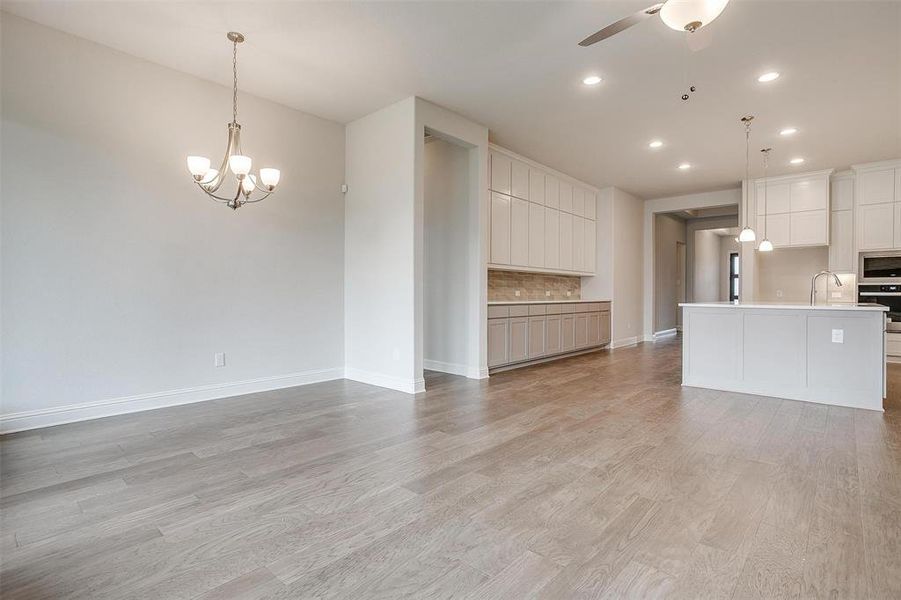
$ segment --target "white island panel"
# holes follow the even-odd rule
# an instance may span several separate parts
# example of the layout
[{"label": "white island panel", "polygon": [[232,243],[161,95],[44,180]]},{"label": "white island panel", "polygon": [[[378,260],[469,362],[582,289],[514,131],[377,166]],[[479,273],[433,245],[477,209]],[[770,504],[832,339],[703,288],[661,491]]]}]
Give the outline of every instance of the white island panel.
[{"label": "white island panel", "polygon": [[884,392],[884,307],[847,305],[841,306],[762,305],[710,304],[683,304],[683,385],[882,411]]}]

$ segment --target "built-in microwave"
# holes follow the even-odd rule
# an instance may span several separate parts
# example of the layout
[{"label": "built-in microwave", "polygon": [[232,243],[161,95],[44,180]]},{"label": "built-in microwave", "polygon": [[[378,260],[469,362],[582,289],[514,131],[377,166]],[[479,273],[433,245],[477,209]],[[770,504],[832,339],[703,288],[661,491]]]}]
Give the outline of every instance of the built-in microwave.
[{"label": "built-in microwave", "polygon": [[858,283],[863,284],[901,284],[901,251],[886,251],[882,252],[866,252],[860,254],[858,277]]}]

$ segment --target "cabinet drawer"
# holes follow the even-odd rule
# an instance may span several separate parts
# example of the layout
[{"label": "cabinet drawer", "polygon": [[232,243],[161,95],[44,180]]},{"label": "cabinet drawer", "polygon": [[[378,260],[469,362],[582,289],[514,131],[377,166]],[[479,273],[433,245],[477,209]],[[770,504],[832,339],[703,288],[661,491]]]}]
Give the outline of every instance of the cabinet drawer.
[{"label": "cabinet drawer", "polygon": [[[581,303],[576,305],[575,312],[579,313],[583,313],[592,312],[592,307],[591,309],[592,303]],[[593,309],[596,310],[598,309]]]},{"label": "cabinet drawer", "polygon": [[551,304],[546,306],[546,314],[550,315],[551,314],[561,314],[562,310],[562,306],[558,304]]},{"label": "cabinet drawer", "polygon": [[529,315],[543,315],[547,314],[547,307],[544,305],[529,305]]},{"label": "cabinet drawer", "polygon": [[562,314],[563,313],[574,313],[576,305],[574,304],[562,304],[564,305],[560,305]]},{"label": "cabinet drawer", "polygon": [[519,317],[528,316],[529,312],[529,305],[509,305],[509,317]]},{"label": "cabinet drawer", "polygon": [[488,306],[488,318],[505,318],[509,316],[509,306]]}]

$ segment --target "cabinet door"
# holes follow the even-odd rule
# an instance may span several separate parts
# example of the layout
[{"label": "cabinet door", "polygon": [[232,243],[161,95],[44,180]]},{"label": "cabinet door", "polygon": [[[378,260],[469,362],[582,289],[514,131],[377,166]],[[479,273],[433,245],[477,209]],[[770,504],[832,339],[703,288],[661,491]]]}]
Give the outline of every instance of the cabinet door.
[{"label": "cabinet door", "polygon": [[606,344],[611,342],[611,319],[610,312],[600,312],[600,344]]},{"label": "cabinet door", "polygon": [[559,254],[560,248],[559,225],[559,211],[549,207],[545,207],[545,244],[544,248],[545,254],[545,267],[551,269],[555,269],[559,268]]},{"label": "cabinet door", "polygon": [[573,224],[572,248],[573,264],[573,270],[581,272],[584,271],[584,220],[582,217],[572,216]]},{"label": "cabinet door", "polygon": [[559,184],[559,194],[560,210],[568,213],[572,213],[573,195],[573,187],[570,183],[561,181]]},{"label": "cabinet door", "polygon": [[895,170],[891,168],[881,170],[865,172],[858,174],[859,180],[859,190],[860,194],[858,200],[859,205],[881,204],[895,201]]},{"label": "cabinet door", "polygon": [[542,268],[545,267],[545,207],[533,203],[529,203],[529,234],[528,238],[529,246],[529,266]]},{"label": "cabinet door", "polygon": [[848,177],[833,180],[831,184],[831,210],[836,211],[853,209],[854,182],[852,178]]},{"label": "cabinet door", "polygon": [[575,348],[575,333],[574,329],[575,317],[573,314],[562,315],[561,322],[561,339],[562,341],[561,348],[564,353],[572,350]]},{"label": "cabinet door", "polygon": [[511,214],[511,197],[497,193],[491,193],[490,235],[490,263],[504,265],[510,265],[510,236]]},{"label": "cabinet door", "polygon": [[561,315],[547,315],[545,322],[545,351],[547,355],[556,354],[562,352],[562,344]]},{"label": "cabinet door", "polygon": [[528,317],[520,318],[509,318],[509,335],[508,339],[509,357],[510,362],[518,362],[528,359]]},{"label": "cabinet door", "polygon": [[895,180],[894,191],[895,195],[894,202],[901,202],[901,168],[897,168],[895,171]]},{"label": "cabinet door", "polygon": [[790,212],[791,207],[790,200],[790,185],[787,183],[780,184],[768,183],[766,186],[766,193],[764,193],[765,187],[763,181],[756,184],[756,203],[758,215],[769,214],[769,215],[786,213]]},{"label": "cabinet door", "polygon": [[840,210],[832,212],[830,224],[829,269],[838,272],[849,272],[854,271],[853,249],[853,210]]},{"label": "cabinet door", "polygon": [[534,203],[545,205],[546,186],[545,175],[543,171],[533,168],[529,168],[529,200]]},{"label": "cabinet door", "polygon": [[575,315],[574,330],[574,340],[576,349],[584,348],[588,346],[588,313],[580,313]]},{"label": "cabinet door", "polygon": [[488,322],[488,366],[491,367],[509,363],[508,348],[508,319],[490,319]]},{"label": "cabinet door", "polygon": [[529,166],[522,162],[517,160],[512,160],[511,175],[511,195],[525,200],[529,200],[529,190],[530,186],[529,173]]},{"label": "cabinet door", "polygon": [[826,209],[790,213],[790,246],[808,246],[827,245],[829,230],[828,217],[829,213]]},{"label": "cabinet door", "polygon": [[895,249],[901,248],[901,203],[893,203],[894,211],[894,218],[893,237],[894,241],[893,244]]},{"label": "cabinet door", "polygon": [[546,317],[542,316],[529,317],[528,342],[529,340],[528,351],[528,359],[540,358],[546,354]]},{"label": "cabinet door", "polygon": [[758,216],[757,228],[756,233],[761,241],[764,235],[773,243],[774,247],[787,247],[791,245],[790,232],[790,214],[768,215],[765,220],[763,216]]},{"label": "cabinet door", "polygon": [[857,219],[857,236],[859,249],[863,250],[884,249],[890,249],[894,247],[894,202],[879,204],[862,204],[858,206]]},{"label": "cabinet door", "polygon": [[600,345],[601,336],[600,325],[601,313],[588,313],[588,346],[595,346]]},{"label": "cabinet door", "polygon": [[502,154],[492,151],[490,156],[491,170],[491,190],[503,194],[509,195],[511,192],[511,178],[512,162],[510,158]]},{"label": "cabinet door", "polygon": [[577,186],[573,186],[573,214],[583,218],[585,210],[584,190]]},{"label": "cabinet door", "polygon": [[559,216],[560,222],[559,232],[560,240],[560,248],[559,267],[564,270],[573,270],[573,218],[571,214],[560,212]]},{"label": "cabinet door", "polygon": [[790,206],[792,212],[816,210],[824,209],[828,210],[829,207],[827,182],[825,177],[818,177],[790,183]]},{"label": "cabinet door", "polygon": [[510,264],[518,266],[527,266],[529,259],[529,202],[518,198],[511,198],[511,205],[510,250]]},{"label": "cabinet door", "polygon": [[584,271],[594,274],[596,271],[596,240],[596,221],[586,219],[583,221],[585,230],[584,236],[585,240],[585,250]]},{"label": "cabinet door", "polygon": [[584,215],[587,219],[594,220],[596,219],[596,193],[587,191],[585,193],[585,213]]},{"label": "cabinet door", "polygon": [[545,177],[545,205],[550,208],[559,209],[559,181],[555,176],[547,174]]}]

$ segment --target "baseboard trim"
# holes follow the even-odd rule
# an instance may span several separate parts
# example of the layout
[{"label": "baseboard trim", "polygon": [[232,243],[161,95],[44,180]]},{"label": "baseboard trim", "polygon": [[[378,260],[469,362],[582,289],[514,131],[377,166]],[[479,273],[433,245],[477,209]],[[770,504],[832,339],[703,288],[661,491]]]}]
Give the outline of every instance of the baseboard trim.
[{"label": "baseboard trim", "polygon": [[339,379],[344,378],[344,368],[334,368],[300,372],[291,374],[157,392],[31,411],[0,415],[0,434],[4,434],[149,410],[212,400]]},{"label": "baseboard trim", "polygon": [[[427,359],[423,359],[423,367],[428,370],[435,371],[462,376],[473,379],[478,379],[482,378],[481,373],[481,369],[458,363],[451,363]],[[487,367],[485,375],[487,378]]]},{"label": "baseboard trim", "polygon": [[613,349],[629,346],[633,346],[638,344],[639,340],[638,336],[631,336],[633,337],[623,338],[618,340],[614,340],[609,347]]},{"label": "baseboard trim", "polygon": [[401,378],[386,375],[349,367],[344,368],[344,377],[350,380],[395,390],[410,394],[420,393],[425,391],[425,382],[423,378],[415,378],[411,379]]},{"label": "baseboard trim", "polygon": [[672,328],[670,329],[664,330],[657,332],[653,333],[653,339],[656,340],[676,336],[678,332],[677,328]]}]

